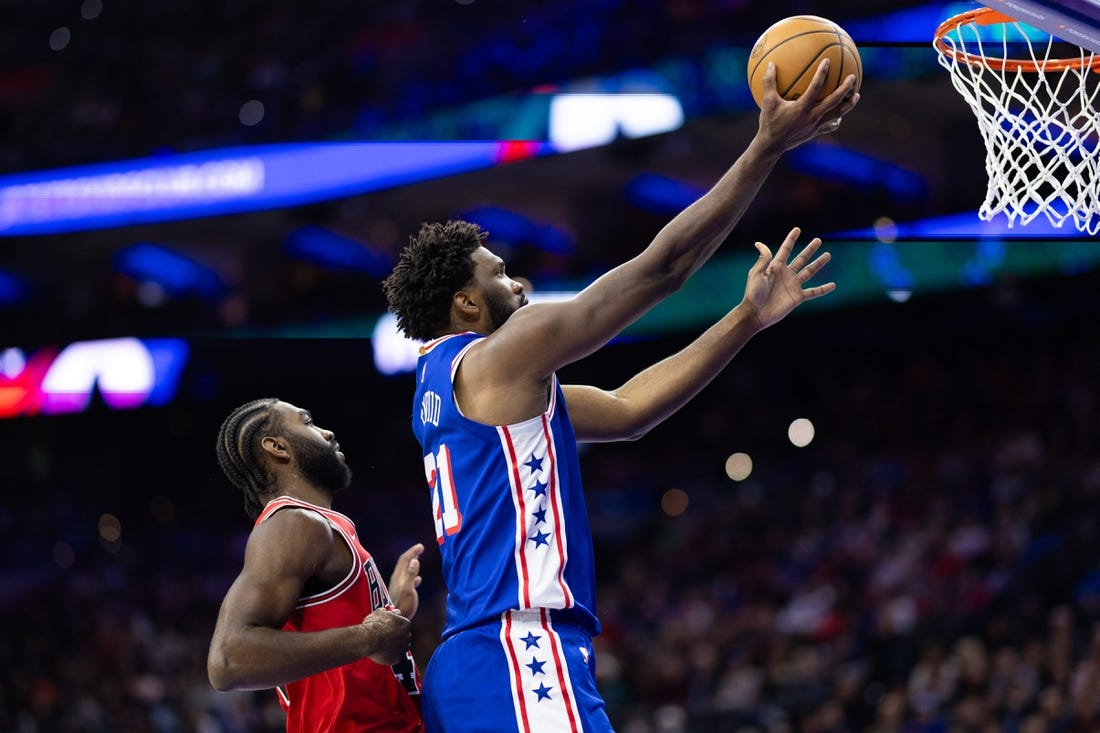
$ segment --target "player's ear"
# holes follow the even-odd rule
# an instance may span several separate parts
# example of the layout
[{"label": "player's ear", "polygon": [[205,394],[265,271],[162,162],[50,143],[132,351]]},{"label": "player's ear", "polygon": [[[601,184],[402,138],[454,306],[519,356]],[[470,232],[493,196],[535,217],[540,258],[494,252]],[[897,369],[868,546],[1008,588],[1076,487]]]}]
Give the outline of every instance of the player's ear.
[{"label": "player's ear", "polygon": [[278,461],[287,461],[290,457],[289,445],[285,438],[281,436],[270,435],[262,438],[260,445],[264,453],[271,458]]},{"label": "player's ear", "polygon": [[480,307],[474,295],[469,290],[459,290],[454,295],[452,301],[453,305],[463,317],[467,319],[476,320],[480,313]]}]

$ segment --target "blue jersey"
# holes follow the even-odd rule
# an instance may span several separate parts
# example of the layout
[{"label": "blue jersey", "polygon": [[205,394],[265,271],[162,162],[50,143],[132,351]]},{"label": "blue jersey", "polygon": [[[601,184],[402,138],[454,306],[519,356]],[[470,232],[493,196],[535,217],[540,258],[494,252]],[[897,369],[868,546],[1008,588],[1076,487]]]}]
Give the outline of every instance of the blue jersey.
[{"label": "blue jersey", "polygon": [[546,412],[514,425],[490,426],[464,417],[454,399],[453,379],[463,355],[484,336],[469,332],[446,336],[425,345],[418,360],[412,424],[422,449],[448,597],[443,639],[471,626],[499,621],[504,611],[548,608],[556,619],[572,621],[596,634],[594,562],[592,541],[580,476],[576,442],[561,389],[555,376]]}]

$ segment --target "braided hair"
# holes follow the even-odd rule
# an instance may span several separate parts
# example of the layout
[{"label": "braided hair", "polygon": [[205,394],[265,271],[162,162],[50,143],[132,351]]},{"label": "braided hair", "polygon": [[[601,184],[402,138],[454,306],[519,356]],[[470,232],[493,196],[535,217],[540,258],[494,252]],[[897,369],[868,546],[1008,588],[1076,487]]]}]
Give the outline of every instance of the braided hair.
[{"label": "braided hair", "polygon": [[268,435],[281,433],[282,426],[279,414],[271,408],[280,400],[276,398],[262,398],[247,403],[237,408],[225,419],[219,431],[216,446],[217,459],[222,470],[230,482],[242,491],[247,516],[256,519],[266,503],[262,495],[270,493],[276,481],[276,476],[265,469],[259,443],[261,438]]},{"label": "braided hair", "polygon": [[452,220],[445,223],[424,223],[401,253],[397,264],[392,272],[382,283],[390,311],[396,315],[398,328],[412,340],[427,341],[446,331],[450,322],[451,297],[456,292],[471,283],[474,278],[474,265],[471,254],[481,246],[489,234],[477,224],[459,220]]}]

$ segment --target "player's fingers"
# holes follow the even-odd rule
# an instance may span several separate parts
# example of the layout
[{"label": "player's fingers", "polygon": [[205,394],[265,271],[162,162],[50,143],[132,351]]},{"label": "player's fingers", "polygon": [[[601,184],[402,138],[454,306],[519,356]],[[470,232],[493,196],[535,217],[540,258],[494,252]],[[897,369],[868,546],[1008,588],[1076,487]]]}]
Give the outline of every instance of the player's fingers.
[{"label": "player's fingers", "polygon": [[768,271],[769,275],[772,268],[776,262],[782,263],[786,263],[789,257],[794,245],[801,233],[800,227],[794,227],[788,234],[777,251],[776,255],[771,264],[769,264]]},{"label": "player's fingers", "polygon": [[[847,107],[850,109],[854,105],[855,91],[854,93],[856,79],[854,74],[850,74],[838,85],[836,89],[822,99],[818,105],[819,109],[824,112],[834,111],[849,102],[853,103]],[[817,78],[815,75],[815,82]]]},{"label": "player's fingers", "polygon": [[802,290],[803,294],[804,300],[811,300],[827,294],[833,291],[836,287],[835,282],[830,282],[822,285]]},{"label": "player's fingers", "polygon": [[777,73],[775,63],[769,60],[761,81],[765,97],[772,91],[777,93],[777,83],[776,79]]},{"label": "player's fingers", "polygon": [[770,263],[772,257],[770,249],[763,242],[755,242],[754,246],[760,254],[750,271],[756,273],[762,273],[767,265]]},{"label": "player's fingers", "polygon": [[802,283],[806,283],[823,267],[831,260],[831,254],[828,252],[824,252],[816,259],[798,272],[799,278]]},{"label": "player's fingers", "polygon": [[797,272],[804,268],[813,256],[822,243],[820,239],[815,237],[807,245],[790,263],[790,267]]},{"label": "player's fingers", "polygon": [[799,100],[808,99],[806,103],[812,105],[816,103],[813,101],[818,99],[824,87],[830,65],[830,59],[826,57],[819,64],[812,79]]},{"label": "player's fingers", "polygon": [[417,543],[409,548],[399,556],[398,567],[407,566],[412,562],[417,560],[424,550],[424,545],[421,543]]}]

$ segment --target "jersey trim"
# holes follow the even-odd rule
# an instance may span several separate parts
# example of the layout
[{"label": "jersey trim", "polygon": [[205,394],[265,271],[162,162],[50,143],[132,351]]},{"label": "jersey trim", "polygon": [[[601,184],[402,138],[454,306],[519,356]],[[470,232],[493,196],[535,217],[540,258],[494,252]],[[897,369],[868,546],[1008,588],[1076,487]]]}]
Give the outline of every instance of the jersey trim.
[{"label": "jersey trim", "polygon": [[549,419],[543,416],[543,428],[546,444],[549,467],[550,486],[548,490],[555,517],[555,542],[559,559],[557,575],[559,585],[562,591],[565,609],[573,606],[573,596],[564,578],[564,572],[568,559],[568,555],[563,528],[564,520],[559,487],[559,479],[554,437]]},{"label": "jersey trim", "polygon": [[448,334],[427,342],[420,346],[419,351],[419,355],[423,356],[429,353],[439,345],[455,337],[475,333],[472,331],[467,331],[459,333]]},{"label": "jersey trim", "polygon": [[363,562],[352,539],[340,525],[326,516],[326,512],[338,515],[351,524],[351,520],[341,513],[334,510],[324,508],[299,499],[284,496],[276,498],[267,504],[257,520],[257,524],[267,519],[278,511],[287,507],[311,510],[320,515],[332,530],[335,530],[347,546],[352,558],[352,565],[346,576],[330,588],[315,594],[299,597],[295,606],[296,610],[324,603],[338,597],[350,589],[363,570]]},{"label": "jersey trim", "polygon": [[[475,345],[479,343],[482,339],[473,340],[465,346],[457,353],[452,361],[450,369],[450,380],[453,386],[455,376],[461,361],[469,350]],[[461,414],[461,409],[455,400],[455,404]]]},{"label": "jersey trim", "polygon": [[524,491],[519,472],[519,464],[511,434],[507,426],[502,426],[498,430],[505,453],[506,462],[508,469],[508,477],[515,509],[516,529],[515,544],[516,548],[515,561],[520,577],[518,600],[521,608],[531,608],[530,589],[530,575],[526,555],[527,538],[526,533],[527,512]]}]

